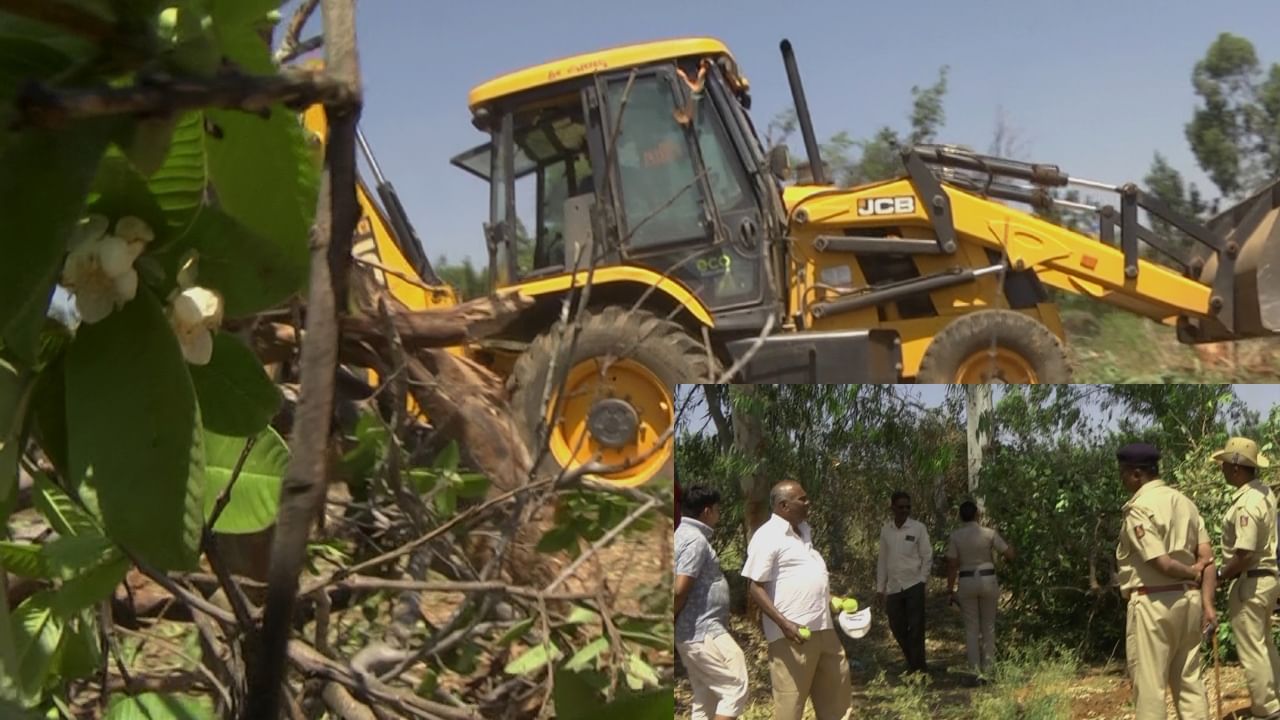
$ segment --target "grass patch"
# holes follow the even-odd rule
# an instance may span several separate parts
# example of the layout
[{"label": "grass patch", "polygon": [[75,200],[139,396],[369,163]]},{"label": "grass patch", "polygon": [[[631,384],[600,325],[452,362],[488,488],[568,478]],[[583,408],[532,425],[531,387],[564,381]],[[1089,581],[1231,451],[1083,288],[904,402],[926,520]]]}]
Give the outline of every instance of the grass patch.
[{"label": "grass patch", "polygon": [[1070,717],[1071,704],[1068,692],[1080,670],[1080,662],[1073,652],[1050,648],[1046,643],[1010,648],[1005,657],[998,661],[990,684],[975,692],[972,701],[972,717],[978,720],[1051,720]]},{"label": "grass patch", "polygon": [[904,675],[898,684],[889,683],[884,672],[880,672],[867,686],[867,697],[877,708],[878,717],[896,718],[900,720],[925,720],[938,716],[937,708],[933,707],[927,695],[928,690],[932,682],[929,676],[921,674]]}]

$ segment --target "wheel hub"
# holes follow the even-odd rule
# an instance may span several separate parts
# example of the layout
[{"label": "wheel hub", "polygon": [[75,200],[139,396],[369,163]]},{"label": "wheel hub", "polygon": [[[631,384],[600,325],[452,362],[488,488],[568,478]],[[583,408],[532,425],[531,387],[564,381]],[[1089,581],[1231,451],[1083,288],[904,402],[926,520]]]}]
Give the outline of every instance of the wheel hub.
[{"label": "wheel hub", "polygon": [[639,415],[629,402],[618,398],[604,398],[594,403],[589,412],[587,420],[587,428],[593,439],[603,447],[611,449],[620,449],[635,440],[639,424]]}]

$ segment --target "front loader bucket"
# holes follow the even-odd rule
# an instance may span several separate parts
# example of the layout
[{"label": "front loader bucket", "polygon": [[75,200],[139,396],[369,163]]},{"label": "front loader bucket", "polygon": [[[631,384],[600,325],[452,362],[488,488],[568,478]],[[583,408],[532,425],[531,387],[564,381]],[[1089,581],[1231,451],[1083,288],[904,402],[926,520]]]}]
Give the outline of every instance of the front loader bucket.
[{"label": "front loader bucket", "polygon": [[[1239,243],[1240,251],[1234,262],[1230,314],[1234,327],[1229,329],[1219,318],[1185,319],[1179,323],[1179,339],[1188,343],[1210,342],[1280,335],[1280,179],[1209,221],[1208,227],[1229,243]],[[1200,281],[1213,288],[1219,268],[1217,256],[1210,256],[1200,275]]]}]

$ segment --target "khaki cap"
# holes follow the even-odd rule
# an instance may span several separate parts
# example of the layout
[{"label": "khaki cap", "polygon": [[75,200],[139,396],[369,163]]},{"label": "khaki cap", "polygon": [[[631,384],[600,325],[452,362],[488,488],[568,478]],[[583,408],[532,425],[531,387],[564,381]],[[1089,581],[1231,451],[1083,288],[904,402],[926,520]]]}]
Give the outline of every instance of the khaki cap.
[{"label": "khaki cap", "polygon": [[1214,453],[1211,458],[1215,461],[1256,468],[1267,468],[1270,464],[1266,457],[1259,453],[1258,444],[1252,440],[1240,437],[1229,438],[1223,450]]}]

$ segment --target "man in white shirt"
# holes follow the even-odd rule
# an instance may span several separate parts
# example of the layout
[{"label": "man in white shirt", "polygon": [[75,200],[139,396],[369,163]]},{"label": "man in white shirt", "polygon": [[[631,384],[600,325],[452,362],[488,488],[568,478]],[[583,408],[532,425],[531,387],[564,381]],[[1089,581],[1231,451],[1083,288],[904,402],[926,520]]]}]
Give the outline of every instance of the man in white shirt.
[{"label": "man in white shirt", "polygon": [[927,672],[925,657],[925,589],[932,562],[932,550],[926,528],[923,524],[909,517],[911,509],[911,498],[906,492],[898,491],[893,494],[891,502],[893,518],[884,524],[880,533],[876,583],[878,597],[887,614],[891,630],[905,656],[908,672]]},{"label": "man in white shirt", "polygon": [[769,495],[773,514],[752,536],[742,575],[749,580],[749,595],[763,612],[762,625],[769,649],[771,681],[775,707],[774,720],[801,720],[807,700],[811,699],[817,720],[841,720],[852,703],[848,664],[831,616],[828,575],[825,562],[812,543],[811,529],[807,521],[810,500],[798,482],[788,480],[776,484]]}]

